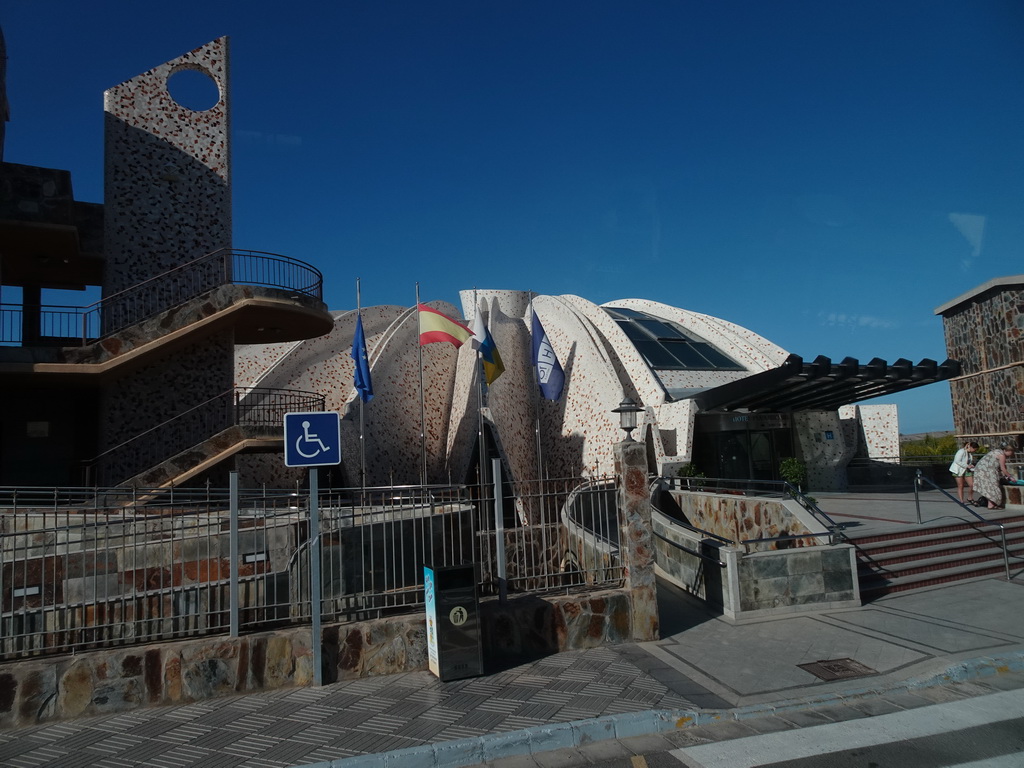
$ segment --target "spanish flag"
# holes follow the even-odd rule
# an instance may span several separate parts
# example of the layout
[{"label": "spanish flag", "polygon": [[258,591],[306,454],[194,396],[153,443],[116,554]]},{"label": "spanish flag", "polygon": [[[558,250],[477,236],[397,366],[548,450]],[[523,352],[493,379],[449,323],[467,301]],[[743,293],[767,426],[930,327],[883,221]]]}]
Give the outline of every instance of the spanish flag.
[{"label": "spanish flag", "polygon": [[417,304],[419,320],[420,346],[436,342],[449,342],[458,347],[473,337],[473,332],[467,327],[438,311],[421,303]]}]

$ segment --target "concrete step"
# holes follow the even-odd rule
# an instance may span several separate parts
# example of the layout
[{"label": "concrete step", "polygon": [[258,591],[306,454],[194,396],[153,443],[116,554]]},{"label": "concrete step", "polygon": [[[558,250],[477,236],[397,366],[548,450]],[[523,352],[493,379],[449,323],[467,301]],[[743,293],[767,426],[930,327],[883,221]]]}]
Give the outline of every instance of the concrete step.
[{"label": "concrete step", "polygon": [[[862,597],[868,599],[894,592],[900,592],[954,581],[999,575],[1005,572],[1001,534],[998,526],[971,522],[961,522],[882,534],[851,540],[857,550],[858,574]],[[1011,558],[1011,567],[1024,565],[1024,515],[1012,513],[993,520],[1006,528],[1007,550]]]},{"label": "concrete step", "polygon": [[862,600],[867,601],[889,594],[896,593],[954,582],[975,581],[1003,576],[1005,572],[1003,563],[997,565],[977,568],[950,569],[937,574],[918,574],[882,580],[873,580],[861,583],[861,594]]},{"label": "concrete step", "polygon": [[951,537],[959,535],[971,535],[974,531],[998,529],[998,524],[1002,524],[1008,529],[1016,527],[1024,527],[1024,515],[1013,514],[999,518],[992,518],[987,524],[976,521],[965,521],[956,523],[916,526],[890,532],[860,537],[853,535],[848,537],[849,541],[860,548],[870,549],[908,545],[913,546],[915,542],[936,538]]},{"label": "concrete step", "polygon": [[[918,551],[944,547],[955,548],[986,540],[994,540],[1001,541],[1002,536],[999,527],[988,527],[970,531],[959,531],[936,535],[922,536],[912,539],[906,539],[896,542],[880,542],[863,545],[857,541],[852,542],[859,553],[871,558],[881,558],[887,555],[911,554]],[[1024,526],[1006,526],[1006,536],[1008,541],[1017,539],[1024,536]]]},{"label": "concrete step", "polygon": [[[993,560],[1003,561],[1002,547],[991,547],[966,553],[937,553],[930,557],[905,562],[891,563],[858,563],[858,572],[866,577],[873,575],[898,576],[958,569],[980,564],[986,564]],[[1010,550],[1011,560],[1024,554],[1024,549]]]},{"label": "concrete step", "polygon": [[[936,539],[925,542],[919,542],[917,546],[894,549],[866,550],[857,549],[858,560],[866,565],[872,564],[882,567],[887,567],[894,564],[919,561],[946,555],[953,556],[968,556],[972,553],[995,547],[1002,550],[1002,539],[999,530],[995,530],[969,537],[958,537],[952,540]],[[1006,539],[1008,549],[1012,552],[1024,550],[1024,528],[1007,532]]]}]

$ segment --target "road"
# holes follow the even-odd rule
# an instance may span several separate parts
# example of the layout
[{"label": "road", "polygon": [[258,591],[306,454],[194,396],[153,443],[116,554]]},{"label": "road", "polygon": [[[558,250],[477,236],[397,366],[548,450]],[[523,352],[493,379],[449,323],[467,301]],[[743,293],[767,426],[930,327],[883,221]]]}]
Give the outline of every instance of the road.
[{"label": "road", "polygon": [[931,768],[962,766],[966,768],[1020,768],[1024,763],[1024,688],[871,717],[704,744],[596,762],[587,768],[795,768]]}]

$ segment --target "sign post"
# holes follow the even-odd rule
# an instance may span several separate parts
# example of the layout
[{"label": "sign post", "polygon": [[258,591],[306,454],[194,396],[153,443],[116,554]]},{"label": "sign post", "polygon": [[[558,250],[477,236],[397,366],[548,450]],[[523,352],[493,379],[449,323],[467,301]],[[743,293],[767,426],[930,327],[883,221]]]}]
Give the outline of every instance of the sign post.
[{"label": "sign post", "polygon": [[309,467],[309,520],[311,536],[310,565],[311,637],[313,656],[313,683],[318,686],[323,684],[321,626],[322,598],[321,571],[321,538],[319,514],[319,482],[318,467],[338,465],[341,461],[340,430],[340,414],[336,412],[291,412],[284,415],[284,434],[285,466],[290,467]]}]

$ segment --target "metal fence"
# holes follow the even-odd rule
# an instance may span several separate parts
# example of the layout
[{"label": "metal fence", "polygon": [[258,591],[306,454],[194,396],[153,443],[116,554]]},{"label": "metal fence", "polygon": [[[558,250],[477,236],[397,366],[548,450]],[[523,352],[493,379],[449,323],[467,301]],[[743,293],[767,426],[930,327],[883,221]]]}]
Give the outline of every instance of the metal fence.
[{"label": "metal fence", "polygon": [[[303,624],[312,621],[311,580],[314,533],[310,530],[309,495],[304,491],[241,491],[233,498],[223,489],[188,490],[60,489],[0,488],[0,660]],[[512,493],[494,495],[496,485],[320,490],[320,614],[326,621],[347,622],[423,608],[423,565],[479,564],[481,595],[563,591],[579,585],[606,585],[621,580],[612,483],[574,480],[517,484]]]},{"label": "metal fence", "polygon": [[278,288],[322,301],[322,274],[310,265],[283,255],[246,250],[221,249],[119,292],[86,307],[75,307],[46,305],[28,308],[13,304],[0,304],[0,343],[28,345],[43,342],[85,345],[129,327],[220,286],[230,284],[249,284]]}]

